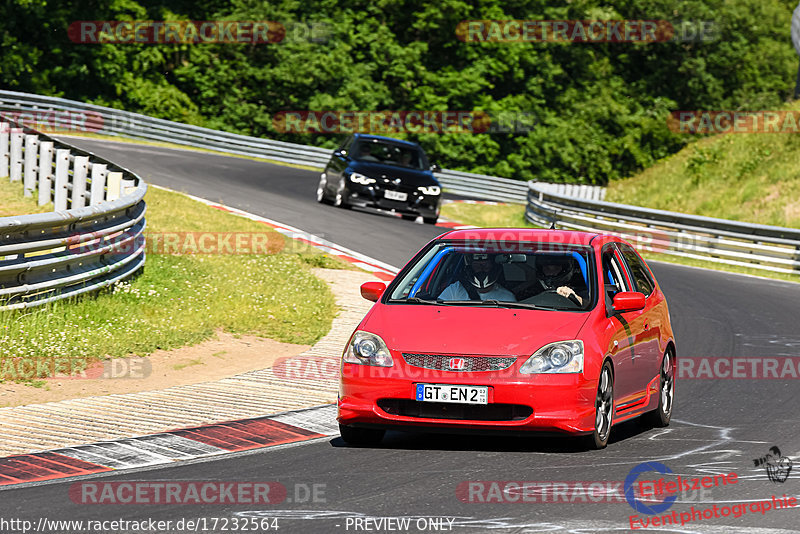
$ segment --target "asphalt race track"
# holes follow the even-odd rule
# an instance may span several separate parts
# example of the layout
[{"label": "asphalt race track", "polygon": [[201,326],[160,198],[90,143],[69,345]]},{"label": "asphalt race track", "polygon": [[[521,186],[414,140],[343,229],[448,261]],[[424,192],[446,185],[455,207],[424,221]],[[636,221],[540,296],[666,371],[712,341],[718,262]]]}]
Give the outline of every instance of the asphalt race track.
[{"label": "asphalt race track", "polygon": [[[70,481],[0,491],[0,518],[84,520],[214,518],[278,518],[279,532],[582,532],[629,531],[629,516],[652,517],[637,512],[626,502],[585,502],[587,498],[545,489],[524,499],[512,491],[501,503],[487,481],[578,481],[603,483],[613,497],[622,494],[622,482],[636,464],[658,460],[684,478],[737,472],[737,484],[681,493],[668,513],[752,503],[776,496],[800,497],[800,433],[797,411],[800,406],[799,379],[684,379],[677,382],[673,423],[666,429],[648,429],[634,421],[615,427],[607,450],[587,452],[577,440],[562,438],[508,438],[389,433],[380,449],[347,448],[338,437],[163,468],[106,475],[96,481],[278,481],[288,489],[287,501],[269,505],[89,505],[73,503],[68,494]],[[371,212],[343,210],[317,204],[314,197],[319,173],[243,159],[135,145],[71,139],[75,143],[136,172],[147,181],[220,202],[297,227],[399,267],[427,241],[445,230]],[[800,357],[800,285],[656,263],[651,265],[669,300],[679,357]],[[800,514],[797,509],[760,511],[748,509],[744,516],[696,520],[683,526],[649,527],[646,532],[800,532]],[[754,467],[754,459],[764,456],[773,445],[796,462],[786,482],[771,482],[764,467]],[[457,491],[468,481],[486,481],[471,494]],[[409,519],[408,527],[398,531],[396,522],[385,523],[385,518]],[[319,489],[315,503],[306,490],[316,484]],[[14,532],[0,523],[0,532]]]}]

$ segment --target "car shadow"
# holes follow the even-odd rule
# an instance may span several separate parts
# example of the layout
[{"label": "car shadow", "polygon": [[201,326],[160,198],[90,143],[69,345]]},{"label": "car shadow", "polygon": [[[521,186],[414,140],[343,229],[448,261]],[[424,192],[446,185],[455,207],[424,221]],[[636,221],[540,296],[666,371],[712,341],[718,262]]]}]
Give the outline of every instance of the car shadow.
[{"label": "car shadow", "polygon": [[[587,436],[577,436],[534,434],[522,436],[518,435],[452,434],[437,432],[388,431],[379,446],[370,447],[351,447],[339,435],[329,441],[330,445],[337,448],[364,448],[397,450],[462,451],[556,453],[578,453],[593,452]],[[636,418],[613,427],[608,446],[612,451],[615,445],[620,444],[651,432],[654,428],[640,419]]]}]

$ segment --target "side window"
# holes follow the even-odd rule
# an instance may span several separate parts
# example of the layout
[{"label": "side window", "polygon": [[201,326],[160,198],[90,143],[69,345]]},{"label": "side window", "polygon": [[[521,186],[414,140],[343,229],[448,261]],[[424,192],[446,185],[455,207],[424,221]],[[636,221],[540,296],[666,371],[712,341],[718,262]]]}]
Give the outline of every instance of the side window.
[{"label": "side window", "polygon": [[655,284],[651,277],[649,271],[644,263],[632,247],[626,244],[619,243],[619,247],[636,286],[636,290],[648,296],[655,290]]},{"label": "side window", "polygon": [[351,134],[343,141],[339,148],[341,150],[345,150],[349,153],[351,149],[353,142],[354,136]]},{"label": "side window", "polygon": [[604,289],[607,296],[611,299],[618,292],[623,292],[629,290],[627,286],[622,267],[619,262],[618,258],[614,252],[613,248],[607,250],[603,253],[602,260]]}]

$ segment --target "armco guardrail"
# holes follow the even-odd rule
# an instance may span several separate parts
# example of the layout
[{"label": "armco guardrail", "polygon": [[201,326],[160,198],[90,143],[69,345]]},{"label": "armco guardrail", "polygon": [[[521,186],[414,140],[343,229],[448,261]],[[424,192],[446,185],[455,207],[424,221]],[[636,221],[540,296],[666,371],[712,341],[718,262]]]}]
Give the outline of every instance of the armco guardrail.
[{"label": "armco guardrail", "polygon": [[145,257],[144,231],[146,206],[143,200],[147,186],[138,176],[102,158],[29,129],[19,128],[17,124],[0,116],[0,179],[23,182],[25,196],[37,195],[40,206],[53,201],[56,211],[40,214],[0,217],[0,310],[26,308],[100,289],[132,275],[144,265]]},{"label": "armco guardrail", "polygon": [[[331,149],[283,142],[235,134],[149,117],[134,113],[53,97],[8,91],[0,91],[0,110],[12,113],[20,120],[31,122],[46,122],[56,128],[109,135],[168,142],[181,145],[310,166],[323,169],[333,153]],[[491,200],[526,203],[527,183],[516,180],[444,169],[435,175],[445,189],[456,194]],[[603,187],[550,184],[561,192],[588,198],[602,199]]]},{"label": "armco guardrail", "polygon": [[630,206],[600,201],[584,200],[553,193],[546,188],[534,183],[529,186],[526,218],[533,223],[548,226],[555,222],[558,228],[614,233],[630,240],[641,249],[677,256],[776,272],[796,274],[800,272],[800,230],[740,222]]}]

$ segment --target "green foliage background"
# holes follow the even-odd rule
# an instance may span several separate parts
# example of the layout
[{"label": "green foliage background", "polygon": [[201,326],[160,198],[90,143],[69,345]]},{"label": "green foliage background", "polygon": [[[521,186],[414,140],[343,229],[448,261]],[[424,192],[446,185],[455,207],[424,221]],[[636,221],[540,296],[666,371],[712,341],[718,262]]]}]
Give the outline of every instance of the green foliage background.
[{"label": "green foliage background", "polygon": [[[535,114],[540,122],[532,132],[519,134],[463,134],[406,136],[421,143],[435,161],[444,167],[516,178],[601,184],[631,174],[680,149],[692,139],[670,133],[665,120],[670,110],[717,109],[765,109],[781,106],[792,91],[798,61],[789,39],[793,0],[479,0],[472,2],[457,0],[357,0],[337,2],[333,0],[211,0],[197,3],[183,0],[87,0],[73,3],[43,0],[0,0],[0,86],[6,89],[60,96],[239,133],[333,148],[339,139],[329,135],[281,134],[273,130],[272,115],[280,110],[448,110],[521,111]],[[477,19],[537,19],[713,21],[719,29],[715,41],[640,44],[464,43],[455,37],[458,22]],[[70,22],[84,20],[219,20],[276,20],[291,29],[293,24],[327,23],[331,33],[323,43],[292,32],[280,44],[76,44],[66,37]]]}]

